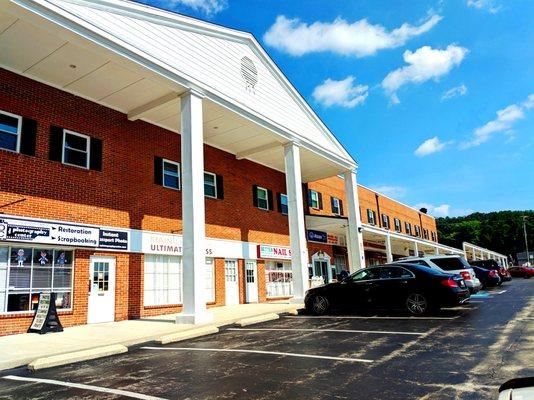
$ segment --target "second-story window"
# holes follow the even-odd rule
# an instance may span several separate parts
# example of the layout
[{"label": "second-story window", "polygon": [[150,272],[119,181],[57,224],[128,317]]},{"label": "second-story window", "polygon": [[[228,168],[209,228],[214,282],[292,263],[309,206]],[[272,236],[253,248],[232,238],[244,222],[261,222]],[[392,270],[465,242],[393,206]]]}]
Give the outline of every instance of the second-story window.
[{"label": "second-story window", "polygon": [[90,137],[86,135],[64,129],[62,163],[68,165],[80,167],[85,169],[89,169],[90,153]]},{"label": "second-story window", "polygon": [[421,232],[420,227],[419,225],[415,225],[415,236],[419,237],[421,236]]},{"label": "second-story window", "polygon": [[169,188],[180,190],[180,164],[169,160],[163,159],[163,166],[162,170],[163,176],[163,186]]},{"label": "second-story window", "polygon": [[372,225],[376,225],[376,216],[375,211],[371,210],[372,209],[367,209],[367,215],[368,223]]},{"label": "second-story window", "polygon": [[4,112],[0,112],[0,148],[14,152],[18,152],[20,147],[20,135],[22,123],[22,118],[16,115]]},{"label": "second-story window", "polygon": [[282,214],[287,215],[288,213],[288,198],[286,194],[279,193],[279,210]]},{"label": "second-story window", "polygon": [[401,232],[402,230],[401,223],[400,219],[396,218],[394,218],[395,231],[397,232]]},{"label": "second-story window", "polygon": [[389,229],[390,227],[390,220],[388,215],[384,214],[382,214],[382,227],[386,229]]},{"label": "second-story window", "polygon": [[406,234],[410,235],[412,234],[411,223],[405,222],[405,228]]},{"label": "second-story window", "polygon": [[257,203],[257,207],[264,210],[269,210],[269,199],[268,190],[264,188],[260,187],[257,187],[256,189]]},{"label": "second-story window", "polygon": [[208,172],[204,172],[204,186],[205,196],[208,197],[217,199],[217,179],[216,174]]},{"label": "second-story window", "polygon": [[334,197],[331,197],[331,209],[333,214],[338,215],[342,215],[343,213],[343,209],[342,200],[339,199]]},{"label": "second-story window", "polygon": [[428,229],[423,229],[423,237],[424,239],[428,239],[429,238]]},{"label": "second-story window", "polygon": [[322,194],[314,190],[310,190],[308,191],[309,199],[309,205],[310,207],[315,209],[320,210],[323,208],[322,205]]},{"label": "second-story window", "polygon": [[437,241],[436,238],[436,234],[433,230],[431,233],[432,242],[433,241]]}]

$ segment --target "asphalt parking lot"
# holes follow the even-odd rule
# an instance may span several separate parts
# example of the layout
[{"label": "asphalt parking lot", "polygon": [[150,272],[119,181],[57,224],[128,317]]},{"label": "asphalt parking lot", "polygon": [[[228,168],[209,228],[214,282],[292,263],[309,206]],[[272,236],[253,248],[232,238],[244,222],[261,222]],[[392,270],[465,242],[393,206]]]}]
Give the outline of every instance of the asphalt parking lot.
[{"label": "asphalt parking lot", "polygon": [[151,399],[360,399],[496,399],[499,385],[508,379],[518,376],[534,376],[534,280],[517,279],[502,286],[473,296],[470,304],[441,312],[433,316],[416,318],[397,314],[311,316],[286,316],[278,320],[243,328],[227,327],[218,334],[163,346],[144,344],[123,355],[30,373],[22,369],[4,372],[0,377],[0,399],[128,398]]}]

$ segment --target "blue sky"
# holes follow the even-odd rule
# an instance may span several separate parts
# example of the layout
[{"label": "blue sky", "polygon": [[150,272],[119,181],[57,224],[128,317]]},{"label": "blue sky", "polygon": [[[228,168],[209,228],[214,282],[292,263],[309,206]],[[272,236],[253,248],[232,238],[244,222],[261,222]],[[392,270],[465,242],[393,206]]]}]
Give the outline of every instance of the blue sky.
[{"label": "blue sky", "polygon": [[359,183],[379,190],[409,205],[426,205],[435,216],[463,215],[471,212],[534,208],[534,23],[534,2],[530,0],[438,0],[431,1],[321,0],[144,0],[143,2],[241,30],[252,32],[300,92],[359,163]]}]

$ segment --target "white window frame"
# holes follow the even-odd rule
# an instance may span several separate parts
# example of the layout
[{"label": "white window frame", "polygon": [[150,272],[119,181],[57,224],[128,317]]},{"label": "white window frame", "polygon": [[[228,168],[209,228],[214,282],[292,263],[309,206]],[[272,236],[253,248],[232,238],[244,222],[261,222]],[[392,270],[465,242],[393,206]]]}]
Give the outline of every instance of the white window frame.
[{"label": "white window frame", "polygon": [[415,236],[420,237],[421,237],[421,229],[419,225],[415,225],[414,228],[415,232]]},{"label": "white window frame", "polygon": [[412,235],[411,223],[407,222],[405,222],[405,226],[406,234]]},{"label": "white window frame", "polygon": [[[204,192],[205,197],[216,199],[218,198],[217,187],[217,177],[215,173],[204,171],[204,178],[206,174],[212,176],[213,178],[213,184],[215,196],[208,195],[205,193]],[[204,185],[206,185],[206,180],[204,179]]]},{"label": "white window frame", "polygon": [[[83,169],[90,169],[90,143],[91,139],[90,136],[69,130],[63,128],[62,151],[62,164],[71,166]],[[86,156],[87,154],[86,166],[82,166],[74,164],[69,163],[65,161],[65,156],[66,138],[67,134],[80,137],[86,139]],[[75,149],[69,149],[72,151],[82,152],[81,150]]]},{"label": "white window frame", "polygon": [[388,215],[384,214],[382,214],[382,224],[384,228],[389,229],[390,227],[390,220]]},{"label": "white window frame", "polygon": [[[4,307],[0,309],[0,315],[9,315],[25,313],[36,313],[32,310],[7,311],[9,294],[29,294],[30,305],[31,307],[32,295],[40,293],[48,289],[33,287],[33,276],[34,268],[50,268],[52,272],[50,292],[61,293],[70,292],[70,308],[58,308],[57,312],[68,312],[73,310],[74,296],[75,266],[76,252],[75,248],[30,244],[8,244],[4,247],[8,249],[8,257],[6,267],[5,287],[0,287],[0,295],[5,296]],[[11,289],[9,283],[11,268],[21,268],[21,267],[11,267],[11,249],[20,248],[32,248],[32,259],[30,265],[22,268],[30,269],[30,279],[28,288],[23,288]],[[72,251],[71,267],[56,267],[56,259],[53,255],[53,262],[51,266],[43,267],[34,265],[34,251],[41,249],[48,250],[56,251],[62,250],[65,251]],[[62,287],[55,287],[54,280],[56,269],[71,269],[70,288]]]},{"label": "white window frame", "polygon": [[[14,114],[4,111],[0,110],[0,114],[3,114],[9,117],[10,117],[14,118],[18,120],[17,129],[17,134],[16,132],[17,139],[16,150],[13,150],[4,148],[0,148],[0,150],[9,151],[9,152],[18,153],[20,152],[21,132],[22,130],[22,117],[18,115]],[[10,134],[12,133],[6,132],[3,133]]]},{"label": "white window frame", "polygon": [[[162,185],[163,187],[175,190],[181,190],[181,168],[180,163],[163,158],[162,161]],[[165,163],[168,163],[177,166],[178,183],[178,187],[174,187],[165,185]]]},{"label": "white window frame", "polygon": [[[367,209],[367,217],[368,223],[372,225],[376,225],[376,219],[375,212],[372,210],[371,209]],[[372,216],[372,222],[371,220],[370,216],[371,218]]]},{"label": "white window frame", "polygon": [[282,194],[281,192],[280,197],[280,201],[281,205],[283,205],[282,200],[282,198],[285,198],[287,202],[286,207],[287,205],[287,212],[283,212],[281,209],[281,213],[284,215],[288,215],[289,206],[288,202],[288,198],[287,194]]},{"label": "white window frame", "polygon": [[[394,227],[396,232],[402,232],[402,224],[400,219],[398,218],[394,218],[394,223],[395,227]],[[398,229],[397,226],[397,221],[398,223]]]},{"label": "white window frame", "polygon": [[[319,196],[317,191],[310,189],[310,205],[313,209],[317,209],[318,210],[320,205],[319,202]],[[314,206],[314,201],[316,204],[316,206]],[[314,198],[315,196],[315,200]]]},{"label": "white window frame", "polygon": [[337,208],[337,211],[333,211],[334,214],[337,215],[341,215],[341,208],[340,199],[335,197],[332,197],[332,201],[334,208]]},{"label": "white window frame", "polygon": [[[143,264],[143,307],[162,307],[180,305],[183,303],[183,261],[182,256],[169,255],[163,254],[145,254]],[[159,280],[165,283],[162,287],[155,287],[154,284]],[[177,279],[177,284],[171,286],[172,278]],[[173,265],[177,265],[177,270],[173,271],[169,269]],[[176,291],[176,296],[175,301],[170,297]],[[154,280],[149,283],[149,278]],[[150,268],[150,272],[146,271]]]},{"label": "white window frame", "polygon": [[[257,208],[261,209],[262,210],[269,211],[269,200],[268,189],[258,186],[256,188],[257,204]],[[260,199],[259,192],[262,191],[265,193],[265,199],[262,198],[261,200],[265,200],[266,204],[266,208],[262,207],[261,208],[259,201]]]}]

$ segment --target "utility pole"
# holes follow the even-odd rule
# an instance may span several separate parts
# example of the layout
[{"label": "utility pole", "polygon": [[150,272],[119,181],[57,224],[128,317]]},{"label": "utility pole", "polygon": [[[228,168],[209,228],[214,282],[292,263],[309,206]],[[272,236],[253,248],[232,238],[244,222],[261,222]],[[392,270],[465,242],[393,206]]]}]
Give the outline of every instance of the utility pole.
[{"label": "utility pole", "polygon": [[526,252],[527,262],[527,267],[530,266],[530,256],[528,246],[527,233],[526,224],[527,216],[523,216],[523,221],[524,235]]}]

